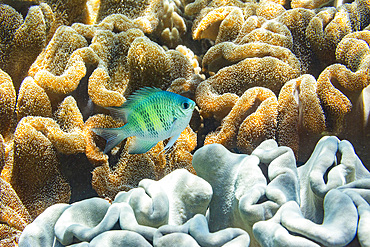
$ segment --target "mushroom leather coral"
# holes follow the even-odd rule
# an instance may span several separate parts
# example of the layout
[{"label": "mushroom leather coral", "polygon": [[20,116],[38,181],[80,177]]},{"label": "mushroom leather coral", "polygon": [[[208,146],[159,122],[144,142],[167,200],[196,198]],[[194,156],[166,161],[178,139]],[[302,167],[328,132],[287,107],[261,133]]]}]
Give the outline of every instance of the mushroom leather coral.
[{"label": "mushroom leather coral", "polygon": [[14,113],[16,100],[16,96],[15,89],[13,85],[12,80],[7,73],[0,69],[0,133],[2,136],[7,138],[13,130],[15,122],[14,119]]},{"label": "mushroom leather coral", "polygon": [[29,71],[29,75],[33,77],[36,83],[48,92],[60,94],[66,94],[71,92],[76,89],[80,81],[86,72],[85,64],[81,60],[75,52],[78,48],[87,47],[87,42],[85,38],[77,33],[74,29],[66,26],[60,26],[47,46],[32,65]]},{"label": "mushroom leather coral", "polygon": [[270,139],[274,137],[276,129],[277,107],[278,106],[276,97],[272,91],[268,89],[259,87],[254,87],[247,90],[238,100],[227,116],[222,121],[220,130],[207,135],[204,144],[219,143],[230,149],[236,149],[240,151],[249,153],[254,149],[254,145],[258,145],[263,139]]},{"label": "mushroom leather coral", "polygon": [[42,117],[34,117],[30,116],[22,118],[16,129],[14,139],[14,158],[10,173],[10,182],[20,198],[32,216],[34,217],[41,213],[46,207],[59,202],[68,202],[70,198],[70,187],[60,173],[57,151],[68,154],[84,152],[86,146],[84,137],[82,133],[83,122],[82,117],[73,98],[69,96],[61,104],[56,114],[57,121],[50,118]]},{"label": "mushroom leather coral", "polygon": [[[312,149],[326,127],[325,122],[325,116],[321,106],[319,98],[317,94],[317,82],[313,76],[306,74],[287,82],[282,88],[279,95],[278,106],[278,117],[277,138],[279,145],[288,146],[293,150],[298,160],[307,160],[307,151]],[[311,135],[312,144],[305,140],[305,146],[299,145],[301,139],[303,139],[307,134]],[[312,137],[316,134],[316,138]]]},{"label": "mushroom leather coral", "polygon": [[193,25],[193,39],[201,39],[206,38],[214,40],[218,43],[225,41],[229,41],[235,39],[239,31],[239,30],[243,23],[243,13],[241,9],[237,7],[231,6],[226,6],[217,8],[204,15],[199,16]]},{"label": "mushroom leather coral", "polygon": [[163,2],[158,0],[150,1],[145,0],[135,1],[119,0],[121,1],[109,0],[100,3],[99,10],[97,14],[97,21],[99,22],[108,16],[112,14],[121,14],[125,15],[131,19],[135,24],[138,27],[146,33],[150,33],[154,31],[158,25],[160,16],[164,14]]},{"label": "mushroom leather coral", "polygon": [[[35,117],[26,117],[20,121],[15,132],[14,147],[14,161],[11,174],[10,183],[25,206],[34,218],[49,206],[59,202],[68,202],[70,197],[70,188],[58,171],[58,161],[56,151],[52,144],[41,132],[37,131],[37,124],[42,126],[44,119]],[[52,121],[45,119],[46,123]],[[34,128],[32,125],[36,125]],[[24,174],[28,174],[26,177]]]},{"label": "mushroom leather coral", "polygon": [[327,113],[331,130],[339,132],[343,131],[343,122],[344,118],[352,109],[353,104],[357,101],[360,94],[363,89],[370,84],[369,75],[369,51],[369,31],[362,31],[349,34],[339,43],[336,52],[338,60],[343,62],[345,64],[334,64],[327,67],[320,75],[318,79],[317,91],[323,106],[323,107]]},{"label": "mushroom leather coral", "polygon": [[26,226],[32,222],[32,218],[12,187],[9,183],[4,180],[5,179],[0,178],[0,189],[1,193],[0,208],[0,222],[1,220],[0,229],[0,244],[6,246],[17,246],[17,240],[22,232]]},{"label": "mushroom leather coral", "polygon": [[47,94],[43,88],[36,84],[32,77],[26,77],[23,81],[20,87],[18,94],[16,109],[17,121],[20,121],[24,117],[30,116],[34,116],[51,117],[52,115],[52,108],[50,100]]},{"label": "mushroom leather coral", "polygon": [[266,56],[261,58],[247,58],[236,64],[221,69],[213,76],[199,84],[196,91],[196,102],[201,108],[204,115],[213,115],[219,119],[223,118],[235,104],[238,98],[238,95],[242,95],[246,89],[256,86],[261,86],[263,85],[272,91],[277,94],[286,81],[294,78],[299,74],[299,70],[287,63],[282,61],[278,58]]},{"label": "mushroom leather coral", "polygon": [[48,41],[55,30],[53,30],[54,20],[54,15],[49,5],[42,3],[38,6],[33,6],[29,8],[27,15],[24,20],[21,14],[8,5],[2,4],[0,8],[0,16],[3,30],[1,39],[0,68],[7,72],[12,78],[15,87],[18,89],[21,82],[27,75],[27,71],[31,65],[45,46]]}]

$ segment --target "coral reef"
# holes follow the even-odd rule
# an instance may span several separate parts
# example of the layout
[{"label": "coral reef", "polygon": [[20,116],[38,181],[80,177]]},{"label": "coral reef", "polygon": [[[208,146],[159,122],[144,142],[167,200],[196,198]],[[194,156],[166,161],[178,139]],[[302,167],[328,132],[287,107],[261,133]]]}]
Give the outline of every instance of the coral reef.
[{"label": "coral reef", "polygon": [[71,92],[77,88],[79,82],[86,73],[86,69],[84,64],[74,52],[79,48],[85,47],[87,46],[87,42],[85,38],[77,33],[74,29],[66,26],[61,26],[55,33],[52,39],[47,46],[32,65],[29,70],[29,75],[33,77],[36,83],[44,89],[49,92],[57,94],[66,94]]},{"label": "coral reef", "polygon": [[128,1],[122,0],[120,1],[105,1],[100,4],[99,10],[97,14],[97,20],[98,22],[102,20],[112,14],[121,14],[126,16],[130,19],[142,30],[147,33],[153,32],[158,25],[160,16],[163,16],[164,12],[164,5],[163,1],[157,1],[159,0],[151,1]]},{"label": "coral reef", "polygon": [[344,36],[353,32],[363,30],[366,26],[370,24],[369,19],[366,17],[369,13],[369,5],[364,1],[356,1],[350,4],[346,4],[342,5],[337,8],[333,7],[323,9],[312,18],[306,30],[306,35],[311,45],[312,49],[320,59],[320,62],[325,66],[335,61],[335,52],[337,46]]},{"label": "coral reef", "polygon": [[274,93],[269,89],[258,87],[254,87],[247,90],[238,100],[230,112],[223,120],[220,130],[207,135],[204,144],[219,143],[230,149],[236,149],[242,152],[251,153],[255,147],[260,144],[257,140],[269,139],[273,138],[275,135],[277,124],[276,120],[278,112],[277,110],[278,104]]},{"label": "coral reef", "polygon": [[16,93],[13,84],[12,80],[9,75],[2,70],[0,70],[0,133],[3,137],[8,138],[8,136],[12,134],[12,127],[14,127],[14,113],[16,101]]},{"label": "coral reef", "polygon": [[186,34],[187,28],[183,15],[181,8],[181,1],[165,0],[167,1],[163,1],[163,5],[164,15],[160,19],[160,21],[156,31],[156,33],[160,33],[160,38],[169,48],[173,48],[179,45],[183,42],[183,36]]},{"label": "coral reef", "polygon": [[[325,216],[321,224],[316,224],[303,216],[298,204],[292,201],[288,202],[281,206],[279,210],[273,218],[267,221],[261,222],[257,222],[252,229],[256,237],[262,245],[268,245],[272,238],[275,244],[292,244],[296,246],[319,246],[315,242],[322,244],[324,246],[344,246],[350,243],[356,235],[357,221],[358,214],[355,206],[350,198],[343,193],[333,189],[326,194],[324,204]],[[289,234],[287,230],[290,232],[297,233],[302,236],[305,236],[313,241],[308,241],[307,239]],[[275,236],[284,230],[285,236]]]},{"label": "coral reef", "polygon": [[[55,122],[54,123],[39,117],[26,117],[20,121],[15,132],[14,143],[14,161],[11,172],[10,183],[25,206],[34,218],[49,206],[59,202],[68,202],[70,197],[70,188],[61,175],[58,170],[58,162],[56,150],[48,138],[43,135],[40,130],[48,131],[48,126],[51,130],[51,135],[58,138],[58,129],[61,131]],[[53,127],[57,129],[55,134]],[[29,174],[26,176],[23,174]]]},{"label": "coral reef", "polygon": [[34,6],[30,7],[25,18],[15,9],[8,5],[2,4],[0,6],[1,30],[0,68],[10,75],[14,83],[15,88],[18,89],[20,84],[25,76],[27,76],[27,71],[49,40],[54,31],[53,29],[55,24],[54,14],[49,5],[42,3],[38,6]]},{"label": "coral reef", "polygon": [[[120,245],[167,246],[182,242],[190,246],[219,245],[263,246],[280,245],[310,246],[325,245],[368,245],[369,200],[370,138],[370,82],[368,77],[370,47],[370,5],[368,1],[278,0],[247,1],[241,0],[160,0],[118,1],[4,0],[0,5],[0,165],[1,189],[7,192],[1,198],[0,245],[16,246],[22,229],[26,229],[19,243],[26,246],[48,246],[62,244],[78,246],[111,246]],[[168,140],[161,141],[148,153],[137,155],[127,154],[133,139],[127,138],[107,154],[103,153],[105,141],[90,130],[97,127],[110,128],[121,127],[126,123],[114,114],[109,114],[110,107],[121,106],[134,91],[147,86],[153,86],[193,99],[197,104],[189,125],[169,150],[162,152]],[[191,186],[206,188],[206,192],[196,193]],[[102,212],[95,213],[88,203],[96,205]],[[200,177],[206,179],[198,186],[192,183]],[[73,219],[74,210],[81,213],[81,218]],[[168,207],[161,211],[157,207],[167,203]],[[348,222],[348,229],[343,228],[344,221]],[[198,207],[189,209],[189,202]],[[85,225],[91,216],[94,222]]]},{"label": "coral reef", "polygon": [[[272,140],[264,141],[254,150],[251,156],[231,153],[221,145],[215,144],[205,146],[196,152],[193,159],[193,165],[198,175],[210,183],[213,189],[213,196],[209,206],[209,223],[211,231],[215,231],[229,227],[239,227],[247,231],[252,237],[252,226],[258,221],[270,219],[282,204],[292,200],[299,203],[299,184],[297,176],[298,173],[295,164],[295,159],[292,150],[286,147],[278,147],[276,142]],[[264,169],[268,169],[268,176],[266,179]],[[256,241],[252,238],[250,242],[254,243]],[[262,203],[257,203],[262,199]]]},{"label": "coral reef", "polygon": [[[325,195],[331,190],[358,180],[369,178],[370,174],[363,165],[361,161],[357,156],[351,144],[345,140],[340,141],[334,137],[323,137],[317,144],[309,160],[303,165],[298,168],[298,172],[300,176],[300,182],[301,198],[311,198],[302,202],[300,206],[303,215],[315,222],[321,222],[323,219],[323,214],[322,205]],[[341,154],[341,159],[337,160],[336,155]],[[327,175],[327,182],[322,178]]]},{"label": "coral reef", "polygon": [[[58,152],[68,154],[80,153],[85,151],[85,139],[82,133],[83,122],[81,114],[73,97],[69,95],[61,104],[55,114],[56,121],[49,117],[42,117],[26,116],[21,119],[16,128],[14,135],[14,139],[4,152],[5,164],[2,174],[10,183],[33,219],[49,206],[59,202],[68,202],[70,198],[70,187],[60,172],[59,165]],[[29,83],[33,83],[31,79]]]},{"label": "coral reef", "polygon": [[113,165],[107,162],[107,155],[103,155],[101,150],[97,150],[97,148],[92,148],[99,153],[91,152],[95,159],[98,156],[99,162],[103,164],[93,170],[92,183],[93,187],[100,196],[114,198],[117,193],[123,190],[128,190],[137,186],[140,181],[144,178],[159,179],[165,175],[176,169],[184,168],[195,174],[193,167],[191,166],[192,158],[191,151],[196,147],[196,136],[189,126],[182,133],[171,149],[165,155],[162,151],[164,147],[163,142],[160,142],[148,152],[144,154],[133,155],[128,153],[128,147],[133,139],[129,137],[123,147],[118,147],[112,152],[116,153],[119,149],[123,149],[120,155],[116,154],[118,161]]},{"label": "coral reef", "polygon": [[[196,101],[205,116],[213,115],[218,119],[223,118],[234,105],[238,99],[238,95],[242,95],[247,89],[256,86],[261,86],[268,81],[268,85],[264,85],[275,93],[278,93],[284,83],[289,80],[297,76],[298,70],[286,63],[273,57],[267,56],[269,57],[257,58],[247,58],[234,65],[228,66],[218,71],[218,73],[199,84],[196,93]],[[279,70],[279,74],[275,72]]]},{"label": "coral reef", "polygon": [[[243,230],[230,228],[217,232],[210,233],[204,215],[212,195],[212,188],[207,182],[183,169],[179,169],[171,173],[159,181],[145,179],[140,182],[139,187],[126,192],[122,192],[118,194],[112,204],[102,198],[92,198],[72,204],[58,204],[50,207],[25,229],[20,239],[19,246],[47,246],[51,244],[55,235],[59,242],[65,245],[71,245],[75,238],[82,243],[90,242],[91,245],[107,244],[114,247],[113,243],[138,244],[145,246],[168,246],[175,241],[182,246],[187,246],[191,242],[192,246],[219,245],[228,243],[238,244],[238,246],[248,246],[249,237]],[[50,226],[49,230],[44,229],[46,225]],[[115,228],[115,224],[119,224],[119,229]]]},{"label": "coral reef", "polygon": [[[369,44],[368,37],[370,33],[369,31],[353,32],[345,36],[338,45],[336,53],[337,59],[343,63],[341,64],[334,64],[325,68],[318,78],[318,87],[317,91],[323,106],[326,112],[330,127],[335,131],[340,132],[343,128],[343,121],[346,115],[350,113],[353,105],[358,99],[362,90],[370,84],[368,67],[369,61]],[[364,120],[364,115],[359,117]],[[341,88],[340,92],[337,88]]]},{"label": "coral reef", "polygon": [[[317,82],[313,76],[306,74],[295,79],[288,81],[282,88],[279,95],[278,104],[278,113],[277,122],[279,123],[277,129],[277,138],[279,145],[288,146],[295,152],[296,156],[306,160],[308,157],[309,150],[313,149],[315,143],[310,143],[305,140],[305,147],[299,145],[301,139],[308,135],[314,136],[315,134],[319,138],[320,134],[326,129],[325,120],[325,116],[321,106],[319,98],[317,94]],[[312,140],[316,140],[313,137]]]},{"label": "coral reef", "polygon": [[24,206],[14,190],[9,183],[0,178],[0,189],[1,193],[0,210],[0,220],[1,222],[0,226],[1,232],[1,237],[0,244],[4,246],[16,246],[19,236],[26,226],[32,222],[32,219],[27,210]]},{"label": "coral reef", "polygon": [[18,93],[16,109],[17,120],[20,121],[24,117],[31,116],[52,117],[52,108],[50,100],[47,94],[44,89],[37,84],[32,77],[26,77],[23,81],[21,85]]},{"label": "coral reef", "polygon": [[[64,246],[106,245],[111,247],[115,244],[140,244],[140,246],[226,246],[263,246],[280,245],[297,246],[346,246],[357,236],[361,245],[365,246],[367,239],[365,235],[368,231],[364,224],[368,222],[370,174],[355,153],[350,142],[328,135],[320,140],[307,163],[297,169],[293,151],[288,147],[277,145],[276,141],[270,139],[263,142],[249,155],[232,153],[220,144],[205,145],[194,154],[193,164],[198,176],[194,175],[183,169],[176,170],[157,181],[149,179],[142,179],[137,188],[118,193],[112,203],[101,198],[91,198],[70,204],[56,204],[45,210],[34,222],[27,226],[20,237],[19,246],[50,246],[54,239]],[[341,159],[335,162],[337,151],[342,154]],[[329,180],[323,181],[326,173]]]}]

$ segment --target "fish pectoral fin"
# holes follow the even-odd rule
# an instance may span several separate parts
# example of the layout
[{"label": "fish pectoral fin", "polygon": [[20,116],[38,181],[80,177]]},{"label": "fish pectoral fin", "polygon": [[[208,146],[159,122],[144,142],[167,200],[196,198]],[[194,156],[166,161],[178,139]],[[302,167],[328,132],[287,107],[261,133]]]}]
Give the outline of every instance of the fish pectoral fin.
[{"label": "fish pectoral fin", "polygon": [[145,140],[135,137],[133,141],[130,144],[128,151],[129,154],[142,154],[147,152],[148,151],[158,143],[151,140]]},{"label": "fish pectoral fin", "polygon": [[173,145],[174,144],[181,134],[180,132],[180,134],[172,136],[165,147],[164,146],[164,150],[166,150],[172,147]]}]

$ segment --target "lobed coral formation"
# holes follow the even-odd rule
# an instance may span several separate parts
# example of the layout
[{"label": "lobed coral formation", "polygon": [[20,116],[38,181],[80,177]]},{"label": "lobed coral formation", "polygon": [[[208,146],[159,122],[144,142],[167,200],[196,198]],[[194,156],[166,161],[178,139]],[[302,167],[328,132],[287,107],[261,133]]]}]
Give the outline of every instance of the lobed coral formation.
[{"label": "lobed coral formation", "polygon": [[[91,246],[98,245],[113,246],[118,243],[128,245],[138,244],[142,246],[167,246],[177,240],[185,246],[190,243],[194,246],[214,244],[238,243],[248,247],[249,236],[240,229],[230,229],[210,234],[204,214],[212,195],[212,188],[207,182],[183,169],[179,169],[171,173],[159,181],[145,179],[140,182],[139,187],[126,192],[122,192],[118,194],[112,204],[102,198],[92,198],[72,204],[58,204],[49,208],[24,230],[18,246],[43,246],[52,242],[55,235],[58,241],[65,246],[70,246],[76,238],[82,244],[90,242]],[[35,229],[44,229],[46,223],[52,227],[47,230],[35,233]],[[113,228],[118,223],[121,230]]]},{"label": "lobed coral formation", "polygon": [[[138,187],[125,192],[120,192],[112,203],[100,198],[91,198],[71,204],[56,204],[44,211],[34,222],[27,226],[20,237],[19,246],[50,246],[54,239],[64,246],[95,246],[99,245],[112,246],[116,244],[148,246],[237,246],[269,246],[273,245],[304,246],[344,246],[350,243],[357,235],[361,245],[366,245],[367,239],[363,236],[370,231],[364,225],[369,219],[369,190],[370,174],[363,165],[349,142],[328,135],[320,140],[310,158],[303,166],[297,168],[293,152],[289,147],[278,146],[275,140],[265,140],[249,155],[232,153],[220,144],[208,145],[199,149],[194,155],[193,164],[198,176],[194,175],[183,169],[179,169],[170,173],[158,181],[147,179],[140,181]],[[333,165],[337,152],[342,154],[341,159]],[[323,181],[327,172],[329,180]]]},{"label": "lobed coral formation", "polygon": [[305,74],[297,78],[289,81],[282,87],[279,95],[278,104],[278,114],[277,119],[278,123],[277,130],[277,137],[280,145],[289,146],[295,152],[296,156],[307,158],[307,151],[313,148],[312,143],[306,142],[304,148],[299,145],[300,140],[309,134],[319,136],[326,129],[325,120],[325,116],[321,106],[319,97],[317,93],[317,83],[314,77],[307,74]]},{"label": "lobed coral formation", "polygon": [[[360,32],[356,32],[346,35],[338,45],[336,53],[337,59],[343,63],[341,64],[334,64],[327,67],[320,75],[318,79],[318,93],[323,106],[327,113],[330,123],[330,127],[337,131],[341,131],[343,127],[343,121],[345,117],[351,110],[353,103],[351,102],[356,102],[362,90],[366,88],[370,83],[368,76],[369,44],[367,43],[369,31],[362,31]],[[359,117],[364,119],[366,112]],[[338,87],[342,89],[341,91],[336,90]]]},{"label": "lobed coral formation", "polygon": [[9,75],[2,70],[0,70],[0,126],[0,134],[7,139],[10,134],[11,136],[12,129],[14,126],[14,116],[13,116],[15,108],[16,100],[16,95],[14,87],[12,80]]},{"label": "lobed coral formation", "polygon": [[[127,191],[125,205],[100,200],[103,209],[96,219],[97,226],[87,231],[91,245],[111,244],[123,237],[138,244],[164,246],[177,241],[184,241],[195,246],[240,243],[255,245],[285,244],[289,242],[298,245],[347,245],[355,234],[361,244],[366,245],[369,204],[367,200],[368,174],[348,142],[329,137],[320,141],[311,155],[316,142],[324,135],[333,134],[352,143],[365,166],[369,167],[369,130],[370,88],[368,76],[369,40],[369,5],[367,1],[357,0],[351,3],[316,1],[269,1],[211,0],[182,1],[176,0],[156,1],[62,1],[58,0],[36,1],[5,1],[0,6],[0,161],[1,175],[9,197],[0,210],[0,215],[14,215],[22,224],[15,224],[4,218],[1,222],[0,241],[16,247],[20,231],[49,206],[59,202],[66,203],[98,195],[110,201],[122,190]],[[200,108],[172,148],[165,153],[161,152],[167,140],[161,142],[148,153],[140,155],[130,155],[126,152],[133,141],[130,137],[107,154],[103,154],[104,142],[90,130],[95,127],[119,127],[126,124],[115,116],[110,117],[105,107],[121,106],[132,92],[144,86],[153,86],[192,98]],[[176,192],[186,197],[193,194],[185,189],[188,184],[165,176],[180,168],[204,177],[213,188],[213,196],[209,205],[201,204],[202,210],[179,217],[180,208],[171,208],[157,224],[148,223],[154,216],[147,217],[148,229],[138,217],[139,212],[149,213],[135,204],[135,200],[152,205],[139,199],[145,193],[151,193],[146,185],[173,183],[183,185],[160,193],[160,199],[166,192],[173,207]],[[111,211],[129,212],[133,225],[118,233],[99,223]],[[40,231],[55,223],[70,207],[73,213],[74,204],[56,204],[34,221]],[[205,150],[216,150],[212,167],[205,171],[196,161]],[[343,228],[335,212],[342,214],[348,213],[349,231]],[[224,159],[217,152],[231,158],[232,167],[226,171],[221,164]],[[245,155],[230,154],[215,142],[231,150]],[[205,219],[203,207],[209,207],[208,224]],[[54,232],[48,232],[47,245],[53,241]],[[100,226],[109,231],[94,236]],[[247,187],[241,183],[244,178],[253,180]],[[228,226],[241,228],[245,231],[223,229]],[[251,172],[237,170],[247,164]],[[206,144],[211,144],[199,150],[193,159],[193,152]],[[65,233],[57,227],[60,241]],[[14,207],[6,208],[10,202],[17,202]],[[306,165],[296,168],[295,162]],[[253,196],[249,199],[244,196],[248,192]],[[38,238],[34,245],[43,245]],[[188,207],[183,202],[178,207]],[[323,234],[313,234],[312,229]],[[327,231],[334,226],[336,231]],[[211,242],[218,237],[220,242]],[[235,176],[227,175],[233,171]]]},{"label": "lobed coral formation", "polygon": [[14,246],[18,243],[18,239],[21,233],[27,225],[31,223],[32,219],[30,215],[20,199],[19,198],[14,190],[9,183],[0,178],[0,187],[1,195],[0,210],[1,208],[0,217],[1,222],[0,226],[1,232],[1,237],[0,244],[4,246]]},{"label": "lobed coral formation", "polygon": [[258,87],[254,87],[247,90],[238,100],[228,115],[223,120],[220,130],[207,135],[204,144],[219,143],[230,149],[236,148],[241,151],[250,152],[259,144],[257,140],[269,139],[275,136],[277,111],[278,102],[273,92],[269,89]]},{"label": "lobed coral formation", "polygon": [[[0,68],[10,75],[14,83],[15,88],[18,89],[21,82],[26,75],[28,69],[49,40],[54,31],[55,23],[54,13],[48,4],[41,3],[40,5],[30,7],[25,18],[15,9],[8,5],[4,4],[0,4],[1,31],[1,39]],[[21,57],[24,59],[19,59]]]}]

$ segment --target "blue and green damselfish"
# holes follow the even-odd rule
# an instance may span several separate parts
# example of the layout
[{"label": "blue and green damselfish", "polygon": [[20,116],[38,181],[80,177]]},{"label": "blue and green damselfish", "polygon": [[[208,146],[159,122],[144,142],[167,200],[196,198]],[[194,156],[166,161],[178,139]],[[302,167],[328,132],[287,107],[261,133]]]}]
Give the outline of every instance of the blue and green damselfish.
[{"label": "blue and green damselfish", "polygon": [[189,123],[195,106],[195,102],[183,96],[156,88],[149,87],[145,87],[134,92],[122,106],[118,107],[109,107],[113,116],[121,118],[126,124],[120,128],[94,128],[91,130],[106,140],[106,144],[104,153],[108,152],[126,138],[132,136],[136,136],[133,145],[130,145],[128,152],[131,154],[138,154],[145,153],[155,146],[158,142],[168,138],[171,138],[163,150],[166,150],[172,146]]}]

